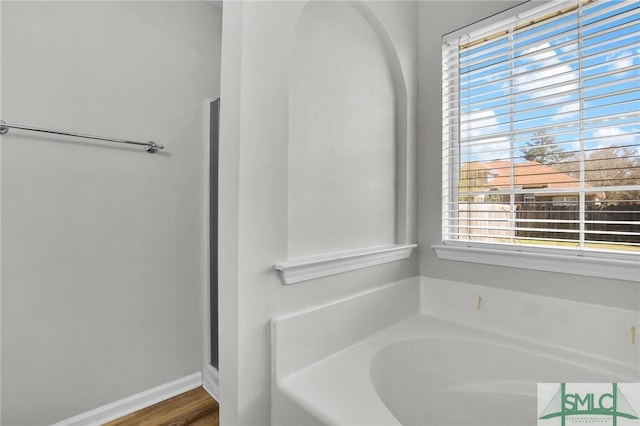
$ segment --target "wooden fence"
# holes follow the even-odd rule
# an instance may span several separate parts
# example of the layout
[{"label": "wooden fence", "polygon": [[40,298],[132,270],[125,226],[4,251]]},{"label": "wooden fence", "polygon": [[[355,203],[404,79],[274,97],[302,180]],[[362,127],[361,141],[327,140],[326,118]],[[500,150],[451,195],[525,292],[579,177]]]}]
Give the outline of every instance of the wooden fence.
[{"label": "wooden fence", "polygon": [[[577,205],[554,205],[550,203],[524,203],[516,205],[517,228],[514,237],[525,237],[535,239],[548,239],[579,240],[579,210]],[[640,244],[640,210],[640,204],[630,205],[619,205],[608,204],[599,206],[588,206],[585,212],[585,220],[586,240]],[[509,205],[485,203],[459,204],[458,217],[458,227],[461,240],[496,242],[511,238],[509,219]]]},{"label": "wooden fence", "polygon": [[[573,240],[579,240],[579,211],[577,205],[561,206],[550,203],[518,204],[516,211],[516,218],[523,221],[519,223],[519,228],[541,228],[541,230],[534,229],[530,230],[518,230],[515,236],[535,238],[559,238]],[[632,233],[640,234],[640,225],[629,222],[640,222],[640,205],[606,205],[596,206],[588,205],[585,212],[585,222],[586,240],[593,241],[602,241],[626,243],[640,243],[640,235],[632,235]],[[572,221],[568,223],[563,221]]]},{"label": "wooden fence", "polygon": [[511,234],[509,223],[509,205],[500,204],[482,203],[470,203],[468,204],[459,204],[458,217],[458,226],[461,240],[466,240],[490,242],[499,242],[502,240],[510,238]]}]

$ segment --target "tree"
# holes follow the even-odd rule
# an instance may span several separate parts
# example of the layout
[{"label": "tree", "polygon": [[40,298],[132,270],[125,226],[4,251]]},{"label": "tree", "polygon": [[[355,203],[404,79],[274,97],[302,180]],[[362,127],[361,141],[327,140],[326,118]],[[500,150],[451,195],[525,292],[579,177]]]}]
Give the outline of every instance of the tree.
[{"label": "tree", "polygon": [[[621,147],[614,145],[589,152],[585,158],[585,179],[586,183],[592,186],[619,186],[640,185],[640,157],[638,151],[630,147]],[[640,195],[640,191],[635,190],[619,190],[605,193],[607,200],[638,200]]]},{"label": "tree", "polygon": [[[613,145],[585,152],[584,160],[585,178],[585,183],[593,187],[607,187],[640,185],[640,152],[632,147]],[[640,190],[626,190],[609,191],[601,195],[605,196],[602,201],[625,200],[632,200],[637,202],[640,198]],[[579,179],[579,167],[580,159],[579,155],[574,155],[566,164],[567,168],[561,171]],[[575,165],[569,170],[571,164]]]},{"label": "tree", "polygon": [[536,162],[550,166],[560,164],[570,156],[570,154],[566,152],[562,148],[558,146],[553,137],[546,134],[544,130],[537,131],[532,139],[533,140],[526,142],[527,148],[521,148],[520,151],[526,160]]},{"label": "tree", "polygon": [[[480,190],[487,181],[486,171],[481,168],[478,168],[476,163],[464,163],[460,169],[460,179],[458,183],[458,188],[460,192],[472,192]],[[460,196],[459,202],[473,202],[475,198],[474,194],[465,196]]]}]

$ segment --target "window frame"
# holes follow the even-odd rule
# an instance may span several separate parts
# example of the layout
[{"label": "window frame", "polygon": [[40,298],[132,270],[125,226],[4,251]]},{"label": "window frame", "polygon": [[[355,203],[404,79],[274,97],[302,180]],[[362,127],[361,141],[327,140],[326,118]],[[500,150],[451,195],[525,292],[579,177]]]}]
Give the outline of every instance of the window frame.
[{"label": "window frame", "polygon": [[[461,240],[445,239],[447,222],[447,207],[450,201],[457,197],[455,186],[449,182],[445,184],[444,180],[447,175],[458,176],[460,165],[452,162],[446,152],[449,147],[443,142],[443,167],[442,171],[443,181],[442,208],[442,242],[431,246],[435,251],[438,257],[442,259],[537,270],[640,282],[640,253],[621,253],[549,247],[524,246],[509,244],[498,244]],[[565,3],[547,2],[541,6],[539,2],[528,2],[508,9],[491,17],[445,35],[444,40],[481,32],[487,34],[502,27],[507,20],[524,19],[548,9],[550,4],[554,4],[556,8],[562,8]],[[449,186],[452,190],[446,190],[444,186]],[[443,128],[448,123],[443,122]]]}]

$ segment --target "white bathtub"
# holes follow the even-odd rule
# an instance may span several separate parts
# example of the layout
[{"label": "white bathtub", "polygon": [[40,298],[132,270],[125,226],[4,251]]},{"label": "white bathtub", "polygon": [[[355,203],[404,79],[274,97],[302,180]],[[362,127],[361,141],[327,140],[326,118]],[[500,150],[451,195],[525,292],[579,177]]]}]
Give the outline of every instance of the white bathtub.
[{"label": "white bathtub", "polygon": [[[365,294],[370,300],[364,303],[389,322],[366,332],[367,336],[358,340],[356,336],[365,326],[345,324],[346,316],[361,317],[367,309],[359,306],[357,298],[341,301],[347,305],[332,305],[289,316],[274,322],[274,362],[272,394],[272,424],[293,426],[310,425],[429,425],[504,426],[536,425],[540,410],[537,400],[537,382],[640,382],[638,347],[628,342],[619,357],[613,358],[544,342],[478,328],[473,324],[461,324],[422,313],[419,308],[400,319],[401,307],[387,313],[377,304],[392,301],[409,309],[413,305],[412,289],[404,283],[405,287],[387,288],[380,294]],[[616,312],[623,316],[613,321],[625,324],[638,320],[635,312]],[[599,339],[593,329],[584,329],[585,339]],[[586,319],[582,323],[588,327],[590,320]]]},{"label": "white bathtub", "polygon": [[515,340],[511,342],[491,336],[475,333],[474,338],[450,337],[419,337],[396,342],[378,351],[372,358],[370,368],[372,384],[382,402],[402,425],[451,425],[496,426],[537,425],[537,382],[635,382],[638,378],[632,369],[625,369],[599,359],[543,347],[525,347]]}]

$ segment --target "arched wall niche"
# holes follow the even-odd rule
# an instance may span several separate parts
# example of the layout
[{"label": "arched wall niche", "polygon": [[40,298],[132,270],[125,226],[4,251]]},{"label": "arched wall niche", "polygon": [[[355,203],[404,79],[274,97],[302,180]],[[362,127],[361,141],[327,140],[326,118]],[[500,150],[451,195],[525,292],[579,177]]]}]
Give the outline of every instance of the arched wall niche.
[{"label": "arched wall niche", "polygon": [[311,2],[306,3],[295,26],[292,39],[289,96],[288,219],[288,259],[374,247],[403,244],[407,242],[407,193],[407,91],[397,51],[384,27],[372,10],[362,1],[336,2]]}]

